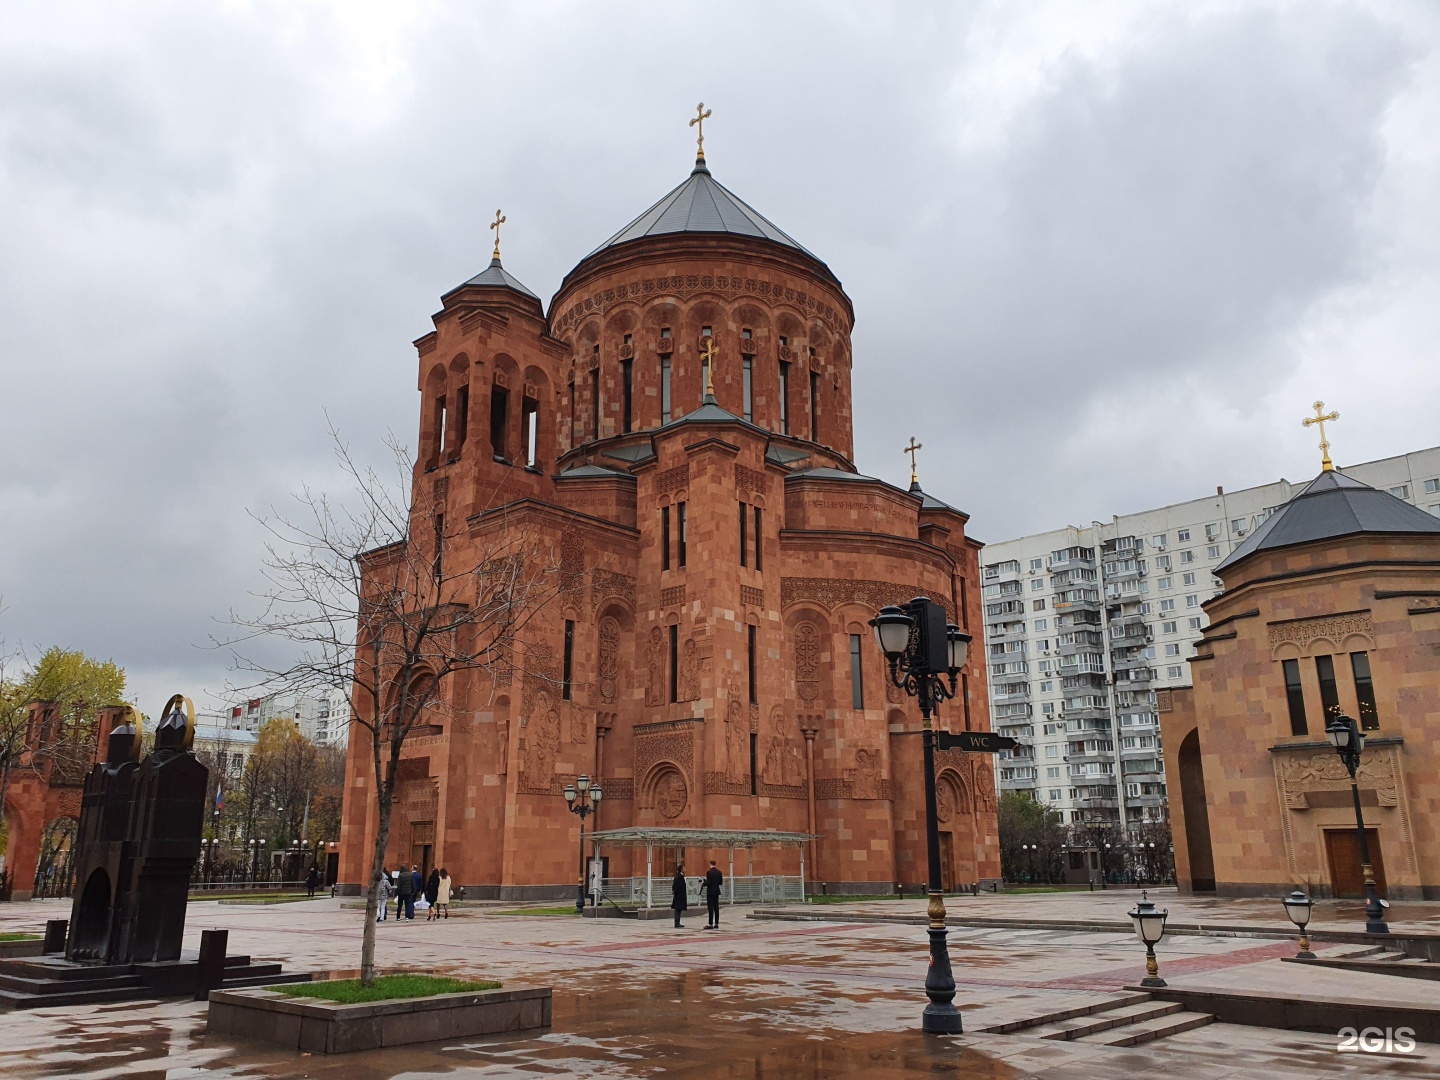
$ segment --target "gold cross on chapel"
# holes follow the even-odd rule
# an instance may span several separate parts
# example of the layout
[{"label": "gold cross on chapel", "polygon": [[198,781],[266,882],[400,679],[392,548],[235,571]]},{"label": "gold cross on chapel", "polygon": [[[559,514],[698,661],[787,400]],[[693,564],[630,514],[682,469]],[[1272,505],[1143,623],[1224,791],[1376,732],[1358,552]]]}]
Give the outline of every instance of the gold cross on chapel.
[{"label": "gold cross on chapel", "polygon": [[1338,421],[1339,417],[1338,411],[1324,412],[1324,402],[1316,400],[1313,407],[1317,416],[1303,419],[1302,423],[1306,428],[1315,425],[1319,425],[1320,441],[1319,445],[1322,451],[1322,472],[1333,471],[1334,466],[1329,454],[1330,445],[1325,436],[1324,423]]},{"label": "gold cross on chapel", "polygon": [[703,122],[712,115],[712,110],[707,110],[702,102],[697,105],[697,116],[690,120],[688,126],[697,127],[697,159],[704,160],[703,142]]},{"label": "gold cross on chapel", "polygon": [[916,461],[916,452],[923,448],[923,444],[917,442],[913,434],[908,445],[902,450],[911,457],[912,474],[911,481],[912,485],[918,484],[918,475]]},{"label": "gold cross on chapel", "polygon": [[705,394],[707,398],[713,399],[713,378],[715,351],[714,337],[706,337],[700,355],[705,371]]},{"label": "gold cross on chapel", "polygon": [[493,258],[498,260],[500,257],[500,226],[508,220],[499,209],[497,209],[495,219],[488,227],[495,232],[495,239],[493,253]]}]

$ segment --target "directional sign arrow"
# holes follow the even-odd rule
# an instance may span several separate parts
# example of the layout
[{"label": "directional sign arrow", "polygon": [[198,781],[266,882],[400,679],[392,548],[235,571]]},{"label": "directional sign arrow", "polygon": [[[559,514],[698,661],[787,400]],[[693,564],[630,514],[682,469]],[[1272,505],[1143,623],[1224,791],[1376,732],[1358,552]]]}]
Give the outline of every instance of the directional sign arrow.
[{"label": "directional sign arrow", "polygon": [[954,733],[936,732],[938,750],[959,750],[967,752],[990,753],[1013,749],[1019,745],[1016,739],[991,732],[977,731]]}]

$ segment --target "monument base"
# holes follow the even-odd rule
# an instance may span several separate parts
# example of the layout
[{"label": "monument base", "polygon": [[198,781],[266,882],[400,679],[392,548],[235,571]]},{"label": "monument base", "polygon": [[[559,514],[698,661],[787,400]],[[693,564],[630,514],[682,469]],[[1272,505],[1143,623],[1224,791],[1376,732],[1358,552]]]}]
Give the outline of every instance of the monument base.
[{"label": "monument base", "polygon": [[[169,962],[109,965],[71,961],[56,955],[19,959],[0,960],[0,1009],[20,1009],[59,1005],[75,1005],[192,996],[201,988],[202,970],[199,953],[187,952],[178,960]],[[225,956],[221,989],[309,981],[310,973],[283,973],[280,963],[255,963],[248,955]]]}]

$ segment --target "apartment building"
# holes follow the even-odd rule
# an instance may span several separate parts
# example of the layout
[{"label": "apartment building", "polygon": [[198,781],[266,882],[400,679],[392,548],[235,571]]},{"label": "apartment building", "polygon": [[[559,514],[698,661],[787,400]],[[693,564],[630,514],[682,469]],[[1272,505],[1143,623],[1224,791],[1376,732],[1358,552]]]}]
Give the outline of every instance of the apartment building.
[{"label": "apartment building", "polygon": [[[993,728],[1026,744],[996,757],[998,789],[1023,792],[1062,812],[1066,824],[1105,823],[1126,827],[1168,816],[1156,691],[1190,685],[1188,659],[1207,622],[1204,606],[1221,588],[1212,571],[1255,528],[1309,482],[1284,480],[1229,493],[1218,487],[1212,496],[988,545],[984,550],[985,659],[988,666]],[[1344,468],[1344,473],[1440,516],[1440,446]]]},{"label": "apartment building", "polygon": [[304,737],[320,745],[343,745],[347,738],[350,709],[348,688],[335,688],[323,693],[300,695],[273,694],[233,706],[224,726],[233,730],[257,731],[267,721],[276,717],[294,719]]}]

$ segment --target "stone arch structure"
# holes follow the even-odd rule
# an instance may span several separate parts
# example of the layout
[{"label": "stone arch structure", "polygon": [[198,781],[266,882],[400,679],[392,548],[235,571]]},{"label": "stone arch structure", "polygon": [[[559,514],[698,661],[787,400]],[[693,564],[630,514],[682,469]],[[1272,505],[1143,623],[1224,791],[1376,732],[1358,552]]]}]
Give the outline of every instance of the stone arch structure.
[{"label": "stone arch structure", "polygon": [[487,422],[486,428],[490,451],[493,457],[507,463],[517,460],[520,446],[518,402],[523,390],[520,368],[516,361],[507,353],[499,353],[492,359]]},{"label": "stone arch structure", "polygon": [[522,381],[519,420],[519,460],[528,468],[539,471],[544,468],[545,463],[554,461],[557,455],[553,417],[554,396],[548,375],[539,366],[531,365],[524,370]]},{"label": "stone arch structure", "polygon": [[443,456],[448,461],[456,460],[463,451],[470,429],[470,360],[464,352],[458,354],[450,361],[447,380]]},{"label": "stone arch structure", "polygon": [[1177,761],[1185,826],[1191,890],[1214,892],[1216,885],[1214,860],[1209,825],[1203,766],[1197,729],[1191,731],[1181,742],[1177,757]]},{"label": "stone arch structure", "polygon": [[421,454],[427,469],[434,469],[440,464],[443,447],[442,442],[446,421],[448,373],[445,363],[435,363],[425,378],[423,396],[424,404],[421,421],[420,440]]},{"label": "stone arch structure", "polygon": [[636,808],[650,818],[650,823],[656,824],[679,825],[688,819],[687,811],[694,795],[680,765],[673,760],[663,759],[654,763],[641,780],[636,793]]}]

